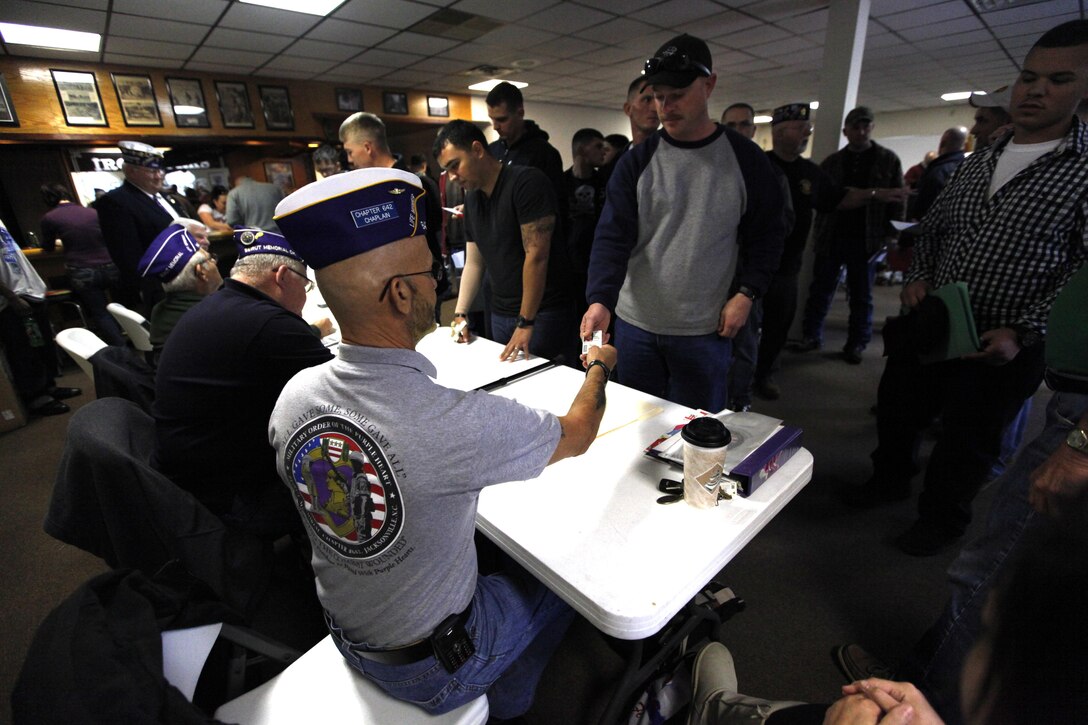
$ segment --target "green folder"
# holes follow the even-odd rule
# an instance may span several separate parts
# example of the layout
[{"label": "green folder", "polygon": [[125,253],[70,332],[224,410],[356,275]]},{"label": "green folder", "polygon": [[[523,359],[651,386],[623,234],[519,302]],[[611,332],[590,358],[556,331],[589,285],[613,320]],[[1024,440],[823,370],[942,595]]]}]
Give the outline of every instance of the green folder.
[{"label": "green folder", "polygon": [[954,282],[927,293],[941,300],[948,310],[949,326],[949,334],[946,342],[927,353],[918,356],[923,365],[958,358],[980,350],[981,346],[971,308],[967,285],[962,282]]}]

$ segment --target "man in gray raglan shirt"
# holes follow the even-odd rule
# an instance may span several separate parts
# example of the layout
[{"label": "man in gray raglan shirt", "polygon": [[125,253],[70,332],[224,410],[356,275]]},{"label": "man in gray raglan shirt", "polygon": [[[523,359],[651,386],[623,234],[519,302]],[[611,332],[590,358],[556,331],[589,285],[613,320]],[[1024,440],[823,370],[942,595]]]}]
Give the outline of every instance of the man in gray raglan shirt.
[{"label": "man in gray raglan shirt", "polygon": [[[478,494],[485,485],[536,478],[549,463],[584,452],[596,435],[604,410],[604,389],[616,352],[608,345],[588,352],[586,378],[567,415],[559,417],[486,392],[453,390],[435,383],[436,368],[413,348],[434,326],[435,287],[431,257],[417,207],[424,190],[414,173],[374,167],[332,176],[296,191],[277,206],[277,223],[294,248],[314,270],[324,297],[343,331],[337,359],[292,378],[279,398],[268,428],[281,476],[291,492],[311,542],[317,589],[334,640],[348,662],[389,694],[437,714],[455,709],[487,692],[490,714],[503,720],[520,716],[529,708],[540,675],[574,616],[569,607],[522,569],[479,577],[473,537]],[[476,651],[464,661],[446,655],[453,646]]]},{"label": "man in gray raglan shirt", "polygon": [[592,248],[587,295],[589,306],[579,330],[584,340],[598,330],[607,330],[614,313],[619,382],[687,406],[717,411],[726,407],[732,336],[744,325],[753,301],[763,293],[778,264],[784,238],[783,195],[766,155],[753,143],[709,119],[708,100],[716,82],[709,50],[703,41],[686,34],[668,41],[646,64],[644,74],[652,89],[663,128],[622,156],[608,185],[605,205]]}]

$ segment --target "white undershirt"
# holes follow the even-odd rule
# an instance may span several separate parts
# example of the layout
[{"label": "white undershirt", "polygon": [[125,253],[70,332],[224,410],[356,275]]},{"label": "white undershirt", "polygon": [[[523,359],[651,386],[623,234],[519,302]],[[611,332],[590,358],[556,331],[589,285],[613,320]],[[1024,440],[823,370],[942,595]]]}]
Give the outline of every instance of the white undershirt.
[{"label": "white undershirt", "polygon": [[1051,141],[1031,144],[1020,144],[1010,141],[999,158],[988,191],[988,198],[993,196],[999,189],[1017,174],[1043,155],[1053,150],[1063,141],[1060,137]]},{"label": "white undershirt", "polygon": [[173,220],[177,220],[181,218],[175,209],[159,194],[155,193],[156,194],[148,194],[151,198],[168,212]]}]

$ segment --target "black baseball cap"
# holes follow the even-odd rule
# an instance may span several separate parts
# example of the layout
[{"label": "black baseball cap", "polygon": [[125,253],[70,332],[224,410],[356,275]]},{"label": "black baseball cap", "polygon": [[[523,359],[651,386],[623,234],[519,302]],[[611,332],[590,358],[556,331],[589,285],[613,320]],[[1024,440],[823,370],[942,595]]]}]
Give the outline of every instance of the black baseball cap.
[{"label": "black baseball cap", "polygon": [[847,115],[844,122],[844,126],[850,126],[858,122],[863,121],[874,122],[874,115],[871,109],[865,106],[858,106],[850,111]]},{"label": "black baseball cap", "polygon": [[662,84],[678,88],[688,87],[697,77],[709,77],[712,72],[712,60],[708,46],[704,41],[688,34],[683,34],[672,39],[663,45],[654,55],[645,62],[643,74],[648,85]]}]

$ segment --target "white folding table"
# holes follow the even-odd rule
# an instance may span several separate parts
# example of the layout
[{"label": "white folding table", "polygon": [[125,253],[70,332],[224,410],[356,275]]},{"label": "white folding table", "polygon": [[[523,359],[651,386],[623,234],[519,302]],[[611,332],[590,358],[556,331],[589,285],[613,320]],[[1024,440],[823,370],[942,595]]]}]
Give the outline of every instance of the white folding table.
[{"label": "white folding table", "polygon": [[[683,471],[642,454],[649,444],[693,412],[687,408],[611,382],[606,389],[607,407],[597,438],[585,454],[549,466],[537,479],[489,486],[480,494],[476,527],[605,634],[626,640],[639,640],[658,633],[811,479],[814,458],[802,448],[748,498],[735,497],[708,511],[682,504],[658,505],[660,479],[680,480]],[[464,389],[476,388],[487,375],[507,377],[511,364],[497,361],[501,346],[484,339],[458,346],[439,330],[417,348],[433,361],[443,384]],[[568,367],[552,367],[518,379],[492,392],[559,415],[566,413],[584,379],[584,373]],[[631,670],[601,722],[608,721],[626,697],[625,689],[638,682],[641,672]]]}]

